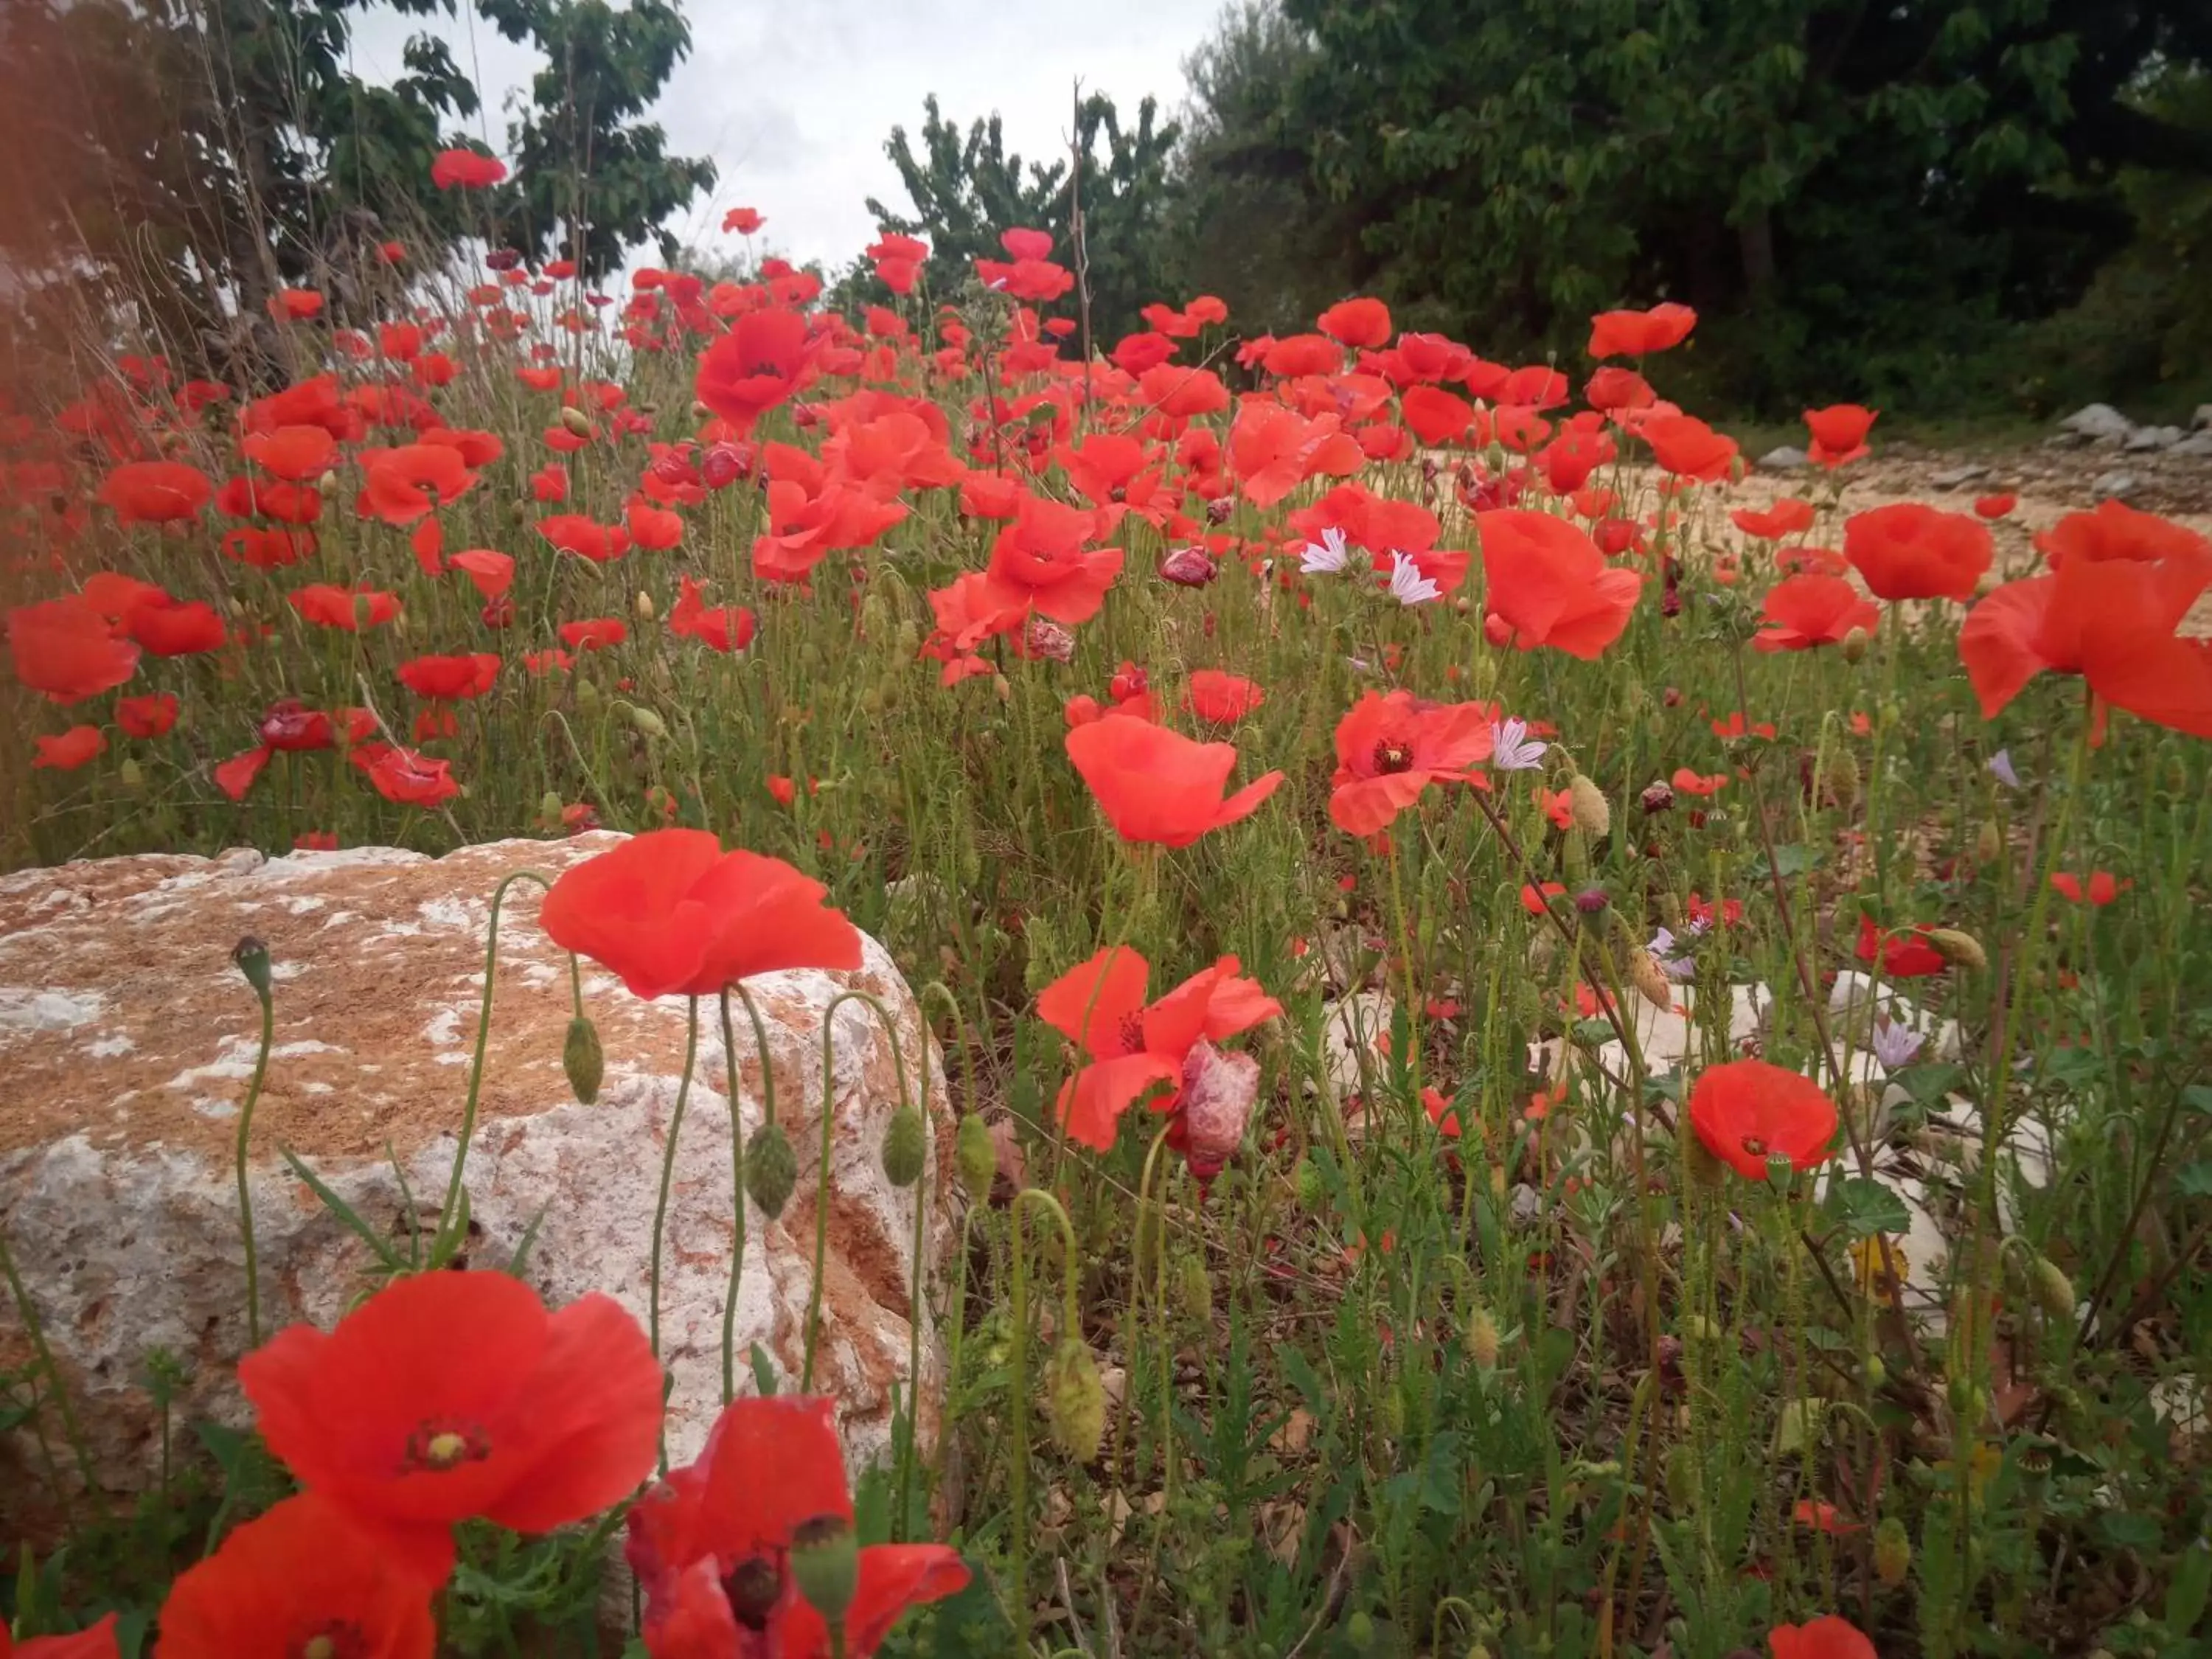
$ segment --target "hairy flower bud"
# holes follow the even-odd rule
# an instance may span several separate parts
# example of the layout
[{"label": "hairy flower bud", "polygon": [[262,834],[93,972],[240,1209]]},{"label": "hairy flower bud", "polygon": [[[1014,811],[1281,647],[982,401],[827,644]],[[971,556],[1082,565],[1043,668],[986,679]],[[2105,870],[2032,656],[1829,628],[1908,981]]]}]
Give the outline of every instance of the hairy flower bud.
[{"label": "hairy flower bud", "polygon": [[232,959],[258,997],[266,1001],[271,994],[272,975],[270,955],[266,945],[258,938],[249,935],[240,939],[232,953]]},{"label": "hairy flower bud", "polygon": [[582,1104],[594,1104],[603,1080],[605,1066],[603,1049],[595,1025],[588,1017],[577,1013],[568,1022],[562,1050],[562,1067],[575,1098]]},{"label": "hairy flower bud", "polygon": [[2054,1321],[2071,1321],[2076,1313],[2075,1289],[2068,1275],[2046,1256],[2036,1255],[2030,1275],[2030,1286],[2035,1303],[2046,1316]]},{"label": "hairy flower bud", "polygon": [[1875,1528],[1873,1542],[1873,1561],[1877,1577],[1885,1587],[1894,1589],[1903,1584],[1909,1572],[1912,1553],[1911,1544],[1902,1521],[1896,1516],[1885,1517]]},{"label": "hairy flower bud", "polygon": [[1496,1368],[1500,1351],[1500,1334],[1494,1317],[1486,1308],[1477,1306],[1469,1313],[1463,1338],[1468,1356],[1480,1369],[1486,1371]]},{"label": "hairy flower bud", "polygon": [[1960,930],[1948,928],[1934,928],[1922,935],[1927,944],[1950,963],[1978,970],[1985,970],[1989,963],[1984,948],[1973,936]]},{"label": "hairy flower bud", "polygon": [[924,1173],[927,1151],[927,1128],[920,1110],[909,1104],[902,1104],[891,1115],[887,1126],[881,1154],[885,1177],[896,1187],[902,1188],[915,1185]]},{"label": "hairy flower bud", "polygon": [[767,1123],[755,1132],[747,1146],[744,1158],[744,1188],[752,1203],[769,1219],[780,1218],[795,1188],[797,1177],[796,1156],[780,1123]]},{"label": "hairy flower bud", "polygon": [[969,1113],[961,1119],[955,1137],[956,1162],[963,1184],[972,1199],[985,1199],[989,1194],[997,1172],[996,1152],[988,1127],[980,1114]]},{"label": "hairy flower bud", "polygon": [[1871,635],[1864,628],[1856,626],[1849,629],[1839,643],[1839,653],[1846,664],[1856,665],[1863,660],[1871,645]]},{"label": "hairy flower bud", "polygon": [[587,416],[580,410],[572,405],[563,405],[559,413],[560,424],[571,434],[579,438],[589,438],[592,434],[591,423]]},{"label": "hairy flower bud", "polygon": [[1637,992],[1656,1010],[1666,1011],[1674,1006],[1671,983],[1650,951],[1639,947],[1628,953],[1628,977]]},{"label": "hairy flower bud", "polygon": [[1302,1157],[1292,1169],[1292,1185],[1300,1207],[1308,1210],[1317,1209],[1325,1196],[1325,1185],[1318,1167],[1308,1158]]},{"label": "hairy flower bud", "polygon": [[1042,1376],[1042,1409],[1054,1443],[1073,1459],[1087,1464],[1097,1456],[1104,1425],[1105,1406],[1103,1389],[1094,1358],[1087,1346],[1072,1331],[1060,1336],[1045,1365]]}]

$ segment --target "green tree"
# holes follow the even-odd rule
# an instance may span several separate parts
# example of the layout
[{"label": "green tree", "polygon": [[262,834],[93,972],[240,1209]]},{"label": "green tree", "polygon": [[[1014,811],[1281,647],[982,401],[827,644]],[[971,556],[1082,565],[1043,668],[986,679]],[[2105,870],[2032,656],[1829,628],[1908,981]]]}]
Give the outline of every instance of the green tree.
[{"label": "green tree", "polygon": [[[939,293],[951,293],[969,274],[976,258],[1004,258],[998,239],[1006,229],[1032,227],[1052,234],[1058,260],[1087,273],[1094,337],[1108,346],[1121,334],[1143,326],[1138,311],[1148,302],[1177,298],[1169,222],[1173,186],[1170,167],[1181,128],[1174,120],[1160,124],[1154,99],[1142,100],[1133,128],[1123,128],[1111,98],[1094,92],[1075,106],[1073,155],[1082,157],[1079,175],[1069,160],[1030,163],[1006,150],[1000,117],[976,119],[965,131],[944,118],[934,94],[927,97],[919,155],[903,126],[895,126],[884,149],[900,176],[914,210],[900,215],[872,198],[866,205],[884,228],[925,238],[932,247],[927,281]],[[1080,251],[1073,234],[1079,193],[1083,234]]]},{"label": "green tree", "polygon": [[642,118],[691,45],[690,27],[673,0],[635,0],[618,11],[602,0],[477,0],[479,10],[511,40],[535,46],[546,61],[532,82],[531,100],[509,124],[508,145],[517,173],[497,198],[503,235],[514,245],[537,256],[568,256],[588,278],[600,278],[620,264],[626,251],[658,234],[665,262],[675,260],[678,245],[661,227],[699,191],[712,189],[718,173],[711,161],[670,155],[662,127]]}]

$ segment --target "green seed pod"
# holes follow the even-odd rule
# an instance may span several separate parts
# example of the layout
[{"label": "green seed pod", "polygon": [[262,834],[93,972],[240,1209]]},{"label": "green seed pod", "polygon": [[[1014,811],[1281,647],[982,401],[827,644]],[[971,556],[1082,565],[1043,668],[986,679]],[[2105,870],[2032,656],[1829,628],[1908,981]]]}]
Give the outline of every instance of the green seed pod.
[{"label": "green seed pod", "polygon": [[1071,1332],[1061,1336],[1043,1368],[1042,1406],[1054,1443],[1073,1459],[1087,1464],[1097,1458],[1104,1427],[1105,1405],[1103,1386],[1093,1356],[1081,1339]]},{"label": "green seed pod", "polygon": [[887,1126],[882,1150],[882,1161],[886,1178],[896,1187],[902,1188],[915,1185],[923,1175],[927,1152],[927,1128],[920,1111],[910,1104],[902,1104],[893,1113]]},{"label": "green seed pod", "polygon": [[988,1127],[981,1115],[971,1113],[962,1117],[956,1133],[956,1160],[962,1182],[971,1198],[981,1200],[988,1197],[997,1173],[996,1150]]},{"label": "green seed pod", "polygon": [[744,1179],[747,1194],[753,1204],[769,1219],[780,1218],[795,1188],[797,1176],[796,1158],[789,1140],[780,1124],[769,1122],[755,1132],[745,1151]]},{"label": "green seed pod", "polygon": [[585,1105],[594,1104],[603,1080],[605,1066],[603,1049],[595,1025],[588,1017],[578,1013],[568,1023],[562,1051],[563,1068],[575,1098]]},{"label": "green seed pod", "polygon": [[596,708],[603,700],[602,695],[595,681],[587,678],[579,679],[574,686],[575,698],[579,706],[585,708]]},{"label": "green seed pod", "polygon": [[1188,1252],[1180,1256],[1174,1265],[1174,1286],[1177,1304],[1185,1316],[1196,1322],[1210,1322],[1213,1311],[1212,1283],[1200,1256]]},{"label": "green seed pod", "polygon": [[1344,1627],[1345,1643],[1357,1653],[1364,1654],[1373,1650],[1376,1633],[1373,1617],[1364,1609],[1353,1612],[1346,1620]]},{"label": "green seed pod", "polygon": [[1873,1559],[1876,1576],[1885,1587],[1894,1589],[1902,1584],[1909,1573],[1912,1553],[1911,1544],[1902,1521],[1893,1516],[1882,1520],[1875,1530],[1873,1543]]},{"label": "green seed pod", "polygon": [[853,1524],[838,1515],[824,1515],[801,1522],[793,1528],[788,1560],[793,1578],[802,1595],[833,1631],[840,1627],[856,1593],[859,1571],[859,1551]]},{"label": "green seed pod", "polygon": [[270,959],[266,945],[258,938],[249,935],[239,940],[232,953],[232,959],[259,998],[265,1000],[270,997],[272,978]]},{"label": "green seed pod", "polygon": [[2047,1317],[2055,1321],[2071,1321],[2076,1313],[2075,1289],[2067,1274],[2047,1257],[2037,1255],[2030,1275],[2033,1299]]},{"label": "green seed pod", "polygon": [[550,825],[558,824],[561,820],[564,805],[557,791],[548,789],[541,797],[538,811],[540,819]]}]

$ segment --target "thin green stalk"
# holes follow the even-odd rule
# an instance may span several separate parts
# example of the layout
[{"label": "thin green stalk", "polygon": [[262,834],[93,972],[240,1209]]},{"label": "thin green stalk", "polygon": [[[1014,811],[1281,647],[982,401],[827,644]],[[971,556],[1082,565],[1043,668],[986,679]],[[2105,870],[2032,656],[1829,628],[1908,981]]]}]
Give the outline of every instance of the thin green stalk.
[{"label": "thin green stalk", "polygon": [[[695,1067],[698,1035],[697,997],[686,998],[687,1019],[685,1051],[678,1089],[668,1126],[654,1212],[650,1256],[648,1301],[648,1332],[651,1348],[657,1360],[660,1356],[659,1310],[661,1275],[665,1221],[680,1133]],[[665,1424],[660,1436],[660,1466],[664,1473],[667,1466]]]},{"label": "thin green stalk", "polygon": [[730,1278],[726,1297],[721,1334],[721,1386],[723,1404],[727,1405],[735,1395],[734,1323],[747,1239],[748,1214],[744,1182],[744,1136],[739,1103],[739,1079],[734,1048],[728,997],[732,988],[744,1002],[753,1030],[762,1067],[764,1123],[775,1122],[775,1084],[772,1060],[763,1018],[742,981],[732,987],[725,987],[720,995],[720,1016],[726,1056],[726,1071],[730,1121],[733,1217],[733,1238]]},{"label": "thin green stalk", "polygon": [[824,1012],[823,1024],[823,1095],[820,1151],[816,1198],[816,1222],[811,1284],[806,1323],[800,1393],[811,1392],[824,1285],[835,1108],[834,1016],[838,1007],[847,1001],[861,1001],[874,1011],[889,1040],[900,1092],[900,1106],[904,1107],[909,1100],[906,1067],[895,1023],[878,999],[868,992],[848,989],[831,999]]},{"label": "thin green stalk", "polygon": [[[471,1060],[463,1117],[447,1189],[441,1212],[437,1235],[441,1240],[456,1218],[464,1182],[466,1159],[472,1142],[484,1068],[495,981],[499,926],[502,905],[508,888],[519,880],[533,880],[550,891],[553,879],[536,870],[518,870],[502,879],[495,889],[490,902],[478,1027]],[[580,971],[571,956],[572,990],[580,1013]]]},{"label": "thin green stalk", "polygon": [[260,1030],[255,1066],[240,1109],[234,1155],[234,1175],[243,1243],[249,1347],[259,1348],[261,1339],[258,1289],[258,1254],[247,1167],[250,1133],[256,1106],[264,1087],[273,1042],[273,1002],[265,948],[257,941],[246,941],[238,949],[242,958],[250,946],[259,954],[259,971],[246,970],[259,1004]]}]

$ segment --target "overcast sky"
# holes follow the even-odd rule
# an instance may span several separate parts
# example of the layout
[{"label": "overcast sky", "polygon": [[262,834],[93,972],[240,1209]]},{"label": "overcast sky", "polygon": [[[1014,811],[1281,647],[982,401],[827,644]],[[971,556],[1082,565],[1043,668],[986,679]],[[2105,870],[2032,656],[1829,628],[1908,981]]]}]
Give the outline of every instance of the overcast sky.
[{"label": "overcast sky", "polygon": [[[674,154],[711,157],[720,175],[711,199],[696,200],[687,221],[671,227],[685,240],[719,246],[723,211],[735,205],[756,207],[767,219],[758,243],[799,263],[817,258],[833,267],[856,254],[875,234],[865,201],[872,194],[897,212],[909,206],[883,147],[894,124],[919,132],[925,94],[934,92],[946,117],[962,125],[994,112],[1003,117],[1007,147],[1028,161],[1060,153],[1070,124],[1072,82],[1111,95],[1127,120],[1147,94],[1170,116],[1184,98],[1182,60],[1209,31],[1221,0],[686,0],[693,54],[674,71],[655,112]],[[506,40],[462,3],[463,18],[437,24],[454,42],[456,63],[476,80],[487,106],[471,130],[504,154],[504,100],[537,70],[536,55]],[[403,43],[427,23],[382,8],[365,16],[354,33],[355,68],[367,78],[386,82],[398,74]]]}]

